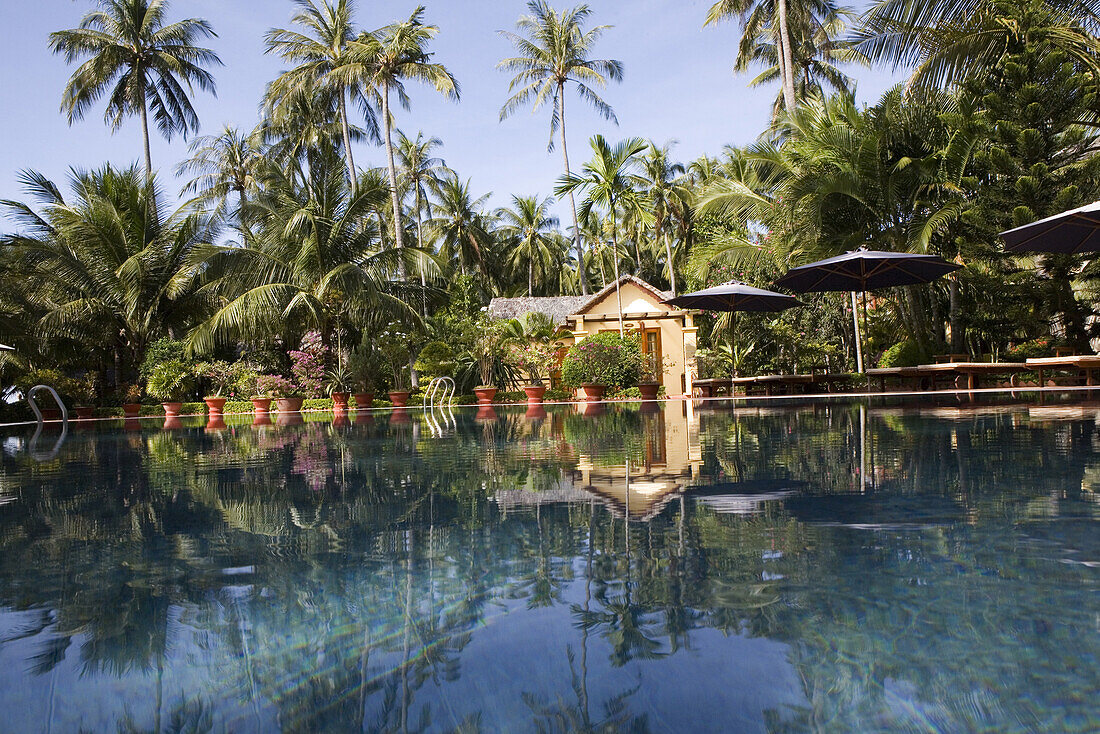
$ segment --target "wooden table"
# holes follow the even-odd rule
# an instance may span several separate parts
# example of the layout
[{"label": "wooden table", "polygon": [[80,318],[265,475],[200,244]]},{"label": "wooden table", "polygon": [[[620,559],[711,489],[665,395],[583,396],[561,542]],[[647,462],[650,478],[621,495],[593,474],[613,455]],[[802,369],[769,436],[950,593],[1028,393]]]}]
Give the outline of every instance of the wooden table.
[{"label": "wooden table", "polygon": [[868,370],[869,377],[878,379],[881,391],[885,391],[886,378],[894,377],[912,380],[913,390],[919,389],[921,380],[927,378],[932,381],[932,389],[936,388],[935,382],[938,377],[953,379],[957,389],[975,390],[979,388],[981,377],[986,375],[1009,374],[1014,384],[1017,382],[1019,373],[1035,369],[1024,363],[990,362],[947,362],[911,367],[880,368]]}]

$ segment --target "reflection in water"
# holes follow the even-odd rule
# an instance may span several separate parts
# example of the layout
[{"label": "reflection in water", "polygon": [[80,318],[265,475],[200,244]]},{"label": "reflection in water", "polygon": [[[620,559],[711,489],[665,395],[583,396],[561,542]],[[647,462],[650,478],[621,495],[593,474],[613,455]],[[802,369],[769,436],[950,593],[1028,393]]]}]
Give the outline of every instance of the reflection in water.
[{"label": "reflection in water", "polygon": [[716,729],[744,731],[967,730],[1096,730],[1100,630],[1095,609],[1100,578],[1098,406],[924,408],[826,404],[691,412],[691,405],[664,402],[657,410],[610,406],[456,412],[443,422],[415,410],[299,418],[295,426],[235,417],[212,425],[184,418],[171,430],[97,427],[68,438],[57,457],[37,464],[11,439],[0,459],[0,696],[14,730],[449,731],[625,731]]}]

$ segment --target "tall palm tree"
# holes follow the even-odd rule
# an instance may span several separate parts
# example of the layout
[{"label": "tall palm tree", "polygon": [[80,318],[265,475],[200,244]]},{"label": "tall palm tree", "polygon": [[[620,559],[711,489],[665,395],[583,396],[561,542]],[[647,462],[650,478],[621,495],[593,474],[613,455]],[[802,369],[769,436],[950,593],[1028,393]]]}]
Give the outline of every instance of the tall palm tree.
[{"label": "tall palm tree", "polygon": [[[596,88],[605,88],[609,81],[622,81],[623,65],[617,60],[590,58],[596,43],[610,26],[602,25],[585,30],[584,25],[592,11],[586,3],[559,13],[544,0],[532,0],[527,4],[530,14],[521,17],[516,24],[517,33],[501,31],[513,44],[519,55],[499,61],[498,68],[516,73],[508,87],[512,94],[499,112],[501,121],[526,103],[531,103],[535,112],[548,102],[552,105],[549,150],[553,149],[555,132],[559,133],[565,177],[571,177],[566,135],[565,86],[569,83],[575,84],[580,97],[606,119],[617,122],[613,109],[597,93]],[[573,237],[577,255],[577,270],[583,294],[588,294],[588,289],[576,202],[573,194],[569,193],[573,222]]]},{"label": "tall palm tree", "polygon": [[[399,130],[395,156],[401,169],[400,183],[402,192],[411,189],[414,197],[414,212],[418,250],[424,252],[423,217],[427,206],[427,215],[431,216],[429,192],[437,191],[446,169],[443,159],[432,155],[433,150],[442,145],[442,141],[435,136],[424,140],[423,133],[418,133],[415,139],[408,138]],[[426,287],[426,278],[422,255],[419,256],[421,285]]]},{"label": "tall palm tree", "polygon": [[185,208],[163,218],[152,200],[159,192],[135,166],[121,171],[110,166],[91,172],[73,171],[73,199],[66,200],[57,186],[38,172],[24,171],[19,177],[29,195],[42,205],[38,207],[15,201],[0,202],[24,233],[3,238],[7,258],[19,264],[19,271],[36,282],[33,299],[42,314],[34,329],[39,339],[73,343],[114,364],[117,382],[132,378],[152,340],[185,326],[190,318],[203,312],[206,302],[198,288],[199,270],[190,262],[193,255],[210,240],[205,218]]},{"label": "tall palm tree", "polygon": [[1045,20],[1026,31],[1029,39],[1053,50],[1059,50],[1096,78],[1100,73],[1100,6],[1095,0],[1031,0],[1025,3],[1002,3],[995,0],[878,0],[864,13],[862,25],[853,36],[854,46],[873,62],[912,68],[911,84],[928,88],[946,87],[967,77],[985,78],[1008,51],[1010,41],[1021,33],[1020,20],[1012,14],[1022,7],[1030,8]]},{"label": "tall palm tree", "polygon": [[49,42],[52,52],[64,55],[68,63],[87,57],[70,78],[63,93],[62,106],[70,124],[82,118],[95,102],[107,94],[106,120],[116,131],[126,117],[137,113],[142,125],[146,179],[153,180],[147,107],[152,107],[154,120],[162,135],[169,141],[175,133],[187,134],[198,129],[199,121],[188,95],[195,86],[216,95],[215,78],[203,67],[222,64],[214,51],[194,45],[200,38],[216,37],[211,25],[203,19],[193,18],[165,24],[168,0],[100,0],[98,8],[86,14],[77,28],[50,33]]},{"label": "tall palm tree", "polygon": [[268,53],[275,53],[285,60],[299,65],[283,73],[270,84],[265,96],[268,107],[303,99],[313,102],[319,89],[334,95],[338,111],[349,184],[354,191],[358,183],[351,146],[352,138],[347,108],[350,101],[357,101],[365,119],[367,133],[377,137],[377,123],[368,98],[364,93],[364,81],[371,71],[360,58],[351,53],[349,48],[355,37],[353,0],[321,0],[319,5],[313,0],[293,0],[299,9],[290,21],[302,30],[272,29],[264,35]]},{"label": "tall palm tree", "polygon": [[210,247],[203,260],[211,291],[221,300],[217,309],[188,335],[188,342],[197,352],[209,351],[217,342],[248,334],[272,334],[286,325],[317,329],[327,345],[349,319],[361,324],[383,312],[396,317],[416,317],[404,299],[400,284],[390,282],[398,258],[409,256],[402,250],[382,249],[372,224],[373,212],[387,200],[386,187],[362,188],[351,194],[337,156],[330,153],[328,159],[314,168],[304,189],[289,176],[273,170],[254,206],[258,236],[245,247]]},{"label": "tall palm tree", "polygon": [[547,197],[540,200],[537,195],[525,197],[513,195],[511,208],[499,208],[496,215],[502,224],[501,231],[514,240],[515,246],[510,257],[513,266],[526,262],[527,276],[527,295],[532,297],[534,288],[534,275],[536,262],[544,273],[548,271],[553,257],[553,241],[552,234],[558,226],[558,219],[549,213],[554,201],[552,197]]},{"label": "tall palm tree", "polygon": [[[267,150],[269,159],[285,169],[295,169],[307,177],[310,161],[331,148],[342,148],[344,131],[339,112],[339,95],[330,88],[315,86],[312,92],[303,89],[301,93],[273,101],[267,105],[260,123],[254,133]],[[354,124],[349,124],[347,130],[350,141],[355,144],[371,137],[368,131]]]},{"label": "tall palm tree", "polygon": [[646,189],[652,206],[654,221],[654,232],[657,243],[664,245],[671,291],[675,297],[678,293],[670,234],[667,226],[676,212],[689,207],[690,194],[679,178],[686,172],[683,164],[671,161],[671,148],[676,142],[672,141],[660,147],[651,143],[642,163],[642,168]]},{"label": "tall palm tree", "polygon": [[393,118],[390,94],[395,95],[403,109],[409,109],[409,99],[404,86],[406,79],[431,84],[438,92],[455,101],[460,97],[459,83],[442,64],[431,62],[433,54],[427,51],[427,46],[438,33],[437,26],[423,24],[424,7],[419,5],[406,20],[388,25],[372,33],[361,33],[355,44],[355,56],[365,65],[370,67],[369,86],[379,105],[383,121],[383,141],[386,148],[393,212],[395,248],[403,247],[402,211],[398,186],[394,147],[392,136]]},{"label": "tall palm tree", "polygon": [[745,71],[751,63],[758,61],[757,51],[770,35],[772,40],[784,108],[789,111],[794,110],[798,101],[796,86],[795,41],[800,38],[811,37],[836,23],[840,17],[840,10],[832,0],[794,0],[793,4],[787,0],[719,0],[710,7],[703,26],[713,25],[737,17],[742,25],[742,35],[735,64],[735,71]]},{"label": "tall palm tree", "polygon": [[[193,195],[192,204],[208,208],[216,218],[231,221],[239,227],[243,242],[250,238],[245,214],[249,196],[256,189],[266,161],[263,148],[254,135],[243,134],[237,128],[227,125],[219,134],[199,137],[193,140],[188,149],[192,156],[177,166],[177,175],[193,174],[193,178],[182,189],[181,196]],[[231,197],[236,197],[235,205],[230,203]]]},{"label": "tall palm tree", "polygon": [[457,263],[459,272],[465,276],[471,266],[475,266],[488,278],[488,251],[493,240],[481,209],[489,195],[473,198],[470,192],[470,181],[463,182],[452,172],[443,179],[438,191],[434,217],[430,220],[429,225],[439,243],[440,253],[448,262]]},{"label": "tall palm tree", "polygon": [[[622,213],[644,220],[651,218],[647,211],[648,198],[641,190],[645,183],[644,179],[637,171],[641,163],[641,155],[648,145],[642,138],[627,138],[612,146],[600,135],[595,135],[590,142],[593,152],[593,158],[583,166],[580,175],[565,175],[560,178],[554,193],[559,196],[578,190],[586,194],[578,213],[585,218],[594,207],[607,211],[610,221],[611,250],[618,251],[618,216]],[[619,288],[618,256],[614,258],[620,334],[625,334]],[[639,251],[636,257],[640,265],[641,256]]]}]

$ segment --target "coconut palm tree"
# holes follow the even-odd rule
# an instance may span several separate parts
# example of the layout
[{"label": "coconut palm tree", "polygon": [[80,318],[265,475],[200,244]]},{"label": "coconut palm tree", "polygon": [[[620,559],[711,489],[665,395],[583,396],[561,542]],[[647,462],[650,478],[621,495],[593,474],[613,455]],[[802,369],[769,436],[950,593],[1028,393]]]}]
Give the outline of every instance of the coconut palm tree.
[{"label": "coconut palm tree", "polygon": [[[598,95],[597,88],[605,88],[609,81],[621,81],[623,73],[621,61],[590,58],[596,43],[610,26],[602,25],[585,30],[584,26],[592,11],[586,3],[560,13],[543,0],[532,0],[527,4],[530,14],[521,17],[516,24],[517,33],[500,31],[515,47],[519,55],[499,61],[498,68],[516,73],[508,87],[512,94],[500,111],[501,121],[529,102],[537,112],[547,101],[552,105],[549,150],[553,150],[555,132],[559,133],[565,177],[571,177],[566,134],[565,88],[570,83],[575,85],[581,98],[606,119],[617,122],[613,109]],[[577,209],[574,195],[569,193],[573,222],[573,237],[577,255],[577,271],[583,295],[589,293]]]},{"label": "coconut palm tree", "polygon": [[317,92],[325,91],[333,96],[338,112],[348,178],[353,191],[358,183],[351,146],[352,134],[348,114],[348,102],[357,102],[366,122],[366,133],[377,138],[377,122],[363,85],[371,70],[361,58],[351,53],[349,47],[355,37],[353,0],[321,0],[319,5],[313,0],[293,0],[299,9],[290,22],[302,30],[272,29],[265,34],[266,51],[298,65],[277,77],[268,87],[265,97],[268,108],[280,105],[315,101]]},{"label": "coconut palm tree", "polygon": [[492,237],[484,215],[480,210],[488,198],[489,193],[475,199],[471,196],[469,179],[464,184],[452,170],[441,182],[437,195],[435,214],[428,223],[439,245],[440,254],[447,262],[457,263],[460,274],[466,275],[473,265],[488,278],[488,251],[492,244]]},{"label": "coconut palm tree", "polygon": [[[427,207],[427,215],[431,217],[431,209],[429,192],[437,191],[446,169],[443,159],[432,155],[433,150],[442,145],[442,141],[435,136],[424,140],[423,133],[418,133],[415,139],[408,138],[399,130],[396,150],[396,160],[401,169],[400,184],[402,193],[411,188],[414,199],[414,214],[418,249],[424,251],[423,216]],[[422,286],[426,286],[426,276],[421,255],[420,277]]]},{"label": "coconut palm tree", "polygon": [[534,288],[534,274],[537,263],[543,273],[548,271],[554,255],[552,234],[558,226],[558,219],[550,214],[550,208],[554,202],[553,197],[547,197],[540,200],[537,195],[525,197],[513,195],[511,208],[499,208],[496,215],[502,224],[501,229],[502,233],[511,238],[515,245],[509,259],[514,268],[526,263],[527,275],[527,295],[532,297]]},{"label": "coconut palm tree", "polygon": [[832,0],[759,0],[719,0],[710,7],[703,26],[713,25],[737,17],[742,25],[742,35],[735,63],[735,71],[744,71],[753,63],[759,61],[758,51],[770,36],[772,40],[784,109],[789,111],[795,108],[799,99],[796,87],[795,42],[801,38],[809,38],[827,28],[831,28],[840,19],[840,10]]},{"label": "coconut palm tree", "polygon": [[162,218],[153,199],[159,195],[154,183],[148,181],[136,166],[120,170],[108,166],[91,172],[72,171],[73,198],[67,201],[57,186],[38,172],[26,171],[19,175],[25,190],[40,206],[14,201],[0,201],[1,206],[23,232],[2,239],[7,258],[35,285],[32,301],[41,314],[34,329],[39,339],[68,343],[114,364],[117,383],[132,377],[152,340],[185,327],[187,322],[206,308],[207,301],[198,289],[199,270],[191,263],[192,256],[210,241],[206,218],[186,208]]},{"label": "coconut palm tree", "polygon": [[443,65],[431,61],[433,54],[427,51],[427,46],[438,33],[437,26],[423,24],[424,7],[419,5],[406,20],[388,25],[371,33],[360,34],[355,44],[354,56],[371,70],[368,79],[369,87],[380,108],[383,124],[383,141],[386,148],[393,212],[395,246],[399,249],[403,247],[402,209],[400,200],[392,132],[393,120],[391,93],[395,96],[403,109],[409,109],[409,99],[404,86],[405,81],[411,80],[429,84],[446,97],[457,101],[460,96],[459,83]]},{"label": "coconut palm tree", "polygon": [[[580,175],[573,174],[561,176],[555,189],[555,194],[559,196],[575,191],[580,191],[586,194],[578,213],[585,218],[593,208],[600,208],[607,212],[610,222],[611,250],[618,251],[618,217],[623,213],[644,220],[652,218],[647,212],[648,199],[641,189],[645,184],[645,179],[637,172],[641,164],[641,155],[648,145],[642,138],[626,138],[613,146],[601,135],[595,135],[590,142],[593,152],[593,158],[583,166]],[[617,297],[619,301],[619,324],[620,334],[625,334],[618,283],[619,279],[617,255],[614,259]],[[640,250],[637,254],[637,262],[641,263]]]},{"label": "coconut palm tree", "polygon": [[192,18],[166,24],[167,0],[100,0],[98,7],[85,15],[77,28],[50,33],[50,48],[71,63],[87,57],[70,78],[64,90],[61,107],[67,113],[69,124],[81,119],[100,98],[107,96],[106,120],[116,131],[127,116],[138,114],[142,125],[146,179],[152,180],[148,109],[152,108],[154,122],[167,141],[177,132],[185,135],[199,128],[199,121],[188,95],[196,85],[205,92],[216,93],[214,77],[203,67],[222,64],[214,51],[194,45],[199,39],[217,36],[204,19]]},{"label": "coconut palm tree", "polygon": [[305,187],[298,186],[292,176],[271,170],[254,205],[257,236],[244,247],[209,247],[203,260],[211,291],[221,300],[215,312],[190,332],[187,343],[196,351],[209,351],[216,343],[244,335],[278,334],[285,326],[317,329],[327,345],[343,325],[364,323],[382,313],[399,318],[415,318],[415,313],[407,304],[408,293],[391,280],[399,258],[410,256],[405,250],[381,248],[373,223],[374,211],[383,206],[388,194],[385,186],[362,188],[363,178],[353,194],[347,186],[338,156],[333,152],[315,165]]},{"label": "coconut palm tree", "polygon": [[673,296],[678,295],[669,225],[676,212],[689,208],[690,193],[680,179],[686,171],[684,165],[671,161],[671,149],[676,141],[671,141],[660,148],[651,142],[642,163],[642,168],[647,193],[652,204],[655,237],[658,244],[663,244],[666,256],[670,286]]},{"label": "coconut palm tree", "polygon": [[[177,165],[177,175],[193,174],[193,178],[182,189],[181,196],[194,196],[189,203],[197,207],[206,208],[217,218],[234,222],[240,229],[243,243],[249,238],[245,213],[250,196],[256,189],[266,161],[265,151],[255,135],[242,134],[238,128],[227,125],[219,134],[199,137],[193,140],[189,147],[191,157]],[[235,204],[230,204],[231,196],[236,198]]]}]

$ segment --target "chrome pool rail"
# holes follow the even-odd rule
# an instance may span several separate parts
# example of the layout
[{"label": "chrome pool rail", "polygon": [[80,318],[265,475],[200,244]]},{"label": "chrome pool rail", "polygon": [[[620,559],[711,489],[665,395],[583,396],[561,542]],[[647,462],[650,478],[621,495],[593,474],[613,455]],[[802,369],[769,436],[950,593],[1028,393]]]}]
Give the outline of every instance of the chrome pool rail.
[{"label": "chrome pool rail", "polygon": [[[456,390],[456,385],[453,379],[448,376],[442,376],[431,379],[424,395],[423,406],[431,410],[437,407],[452,407]],[[437,405],[436,400],[439,401]]]},{"label": "chrome pool rail", "polygon": [[44,421],[41,411],[34,400],[34,396],[38,391],[45,390],[50,393],[61,410],[63,423],[67,426],[68,418],[68,413],[67,408],[55,389],[49,386],[40,384],[29,389],[25,397],[33,412],[40,428]]},{"label": "chrome pool rail", "polygon": [[[29,442],[28,447],[28,453],[36,462],[52,461],[58,454],[67,437],[68,423],[68,413],[67,408],[55,389],[46,385],[36,385],[26,392],[26,399],[36,417],[37,424],[35,432]],[[45,421],[41,411],[34,400],[34,395],[43,389],[50,393],[61,410],[62,416],[62,431],[51,451],[41,452],[36,450],[38,440],[42,432]]]}]

